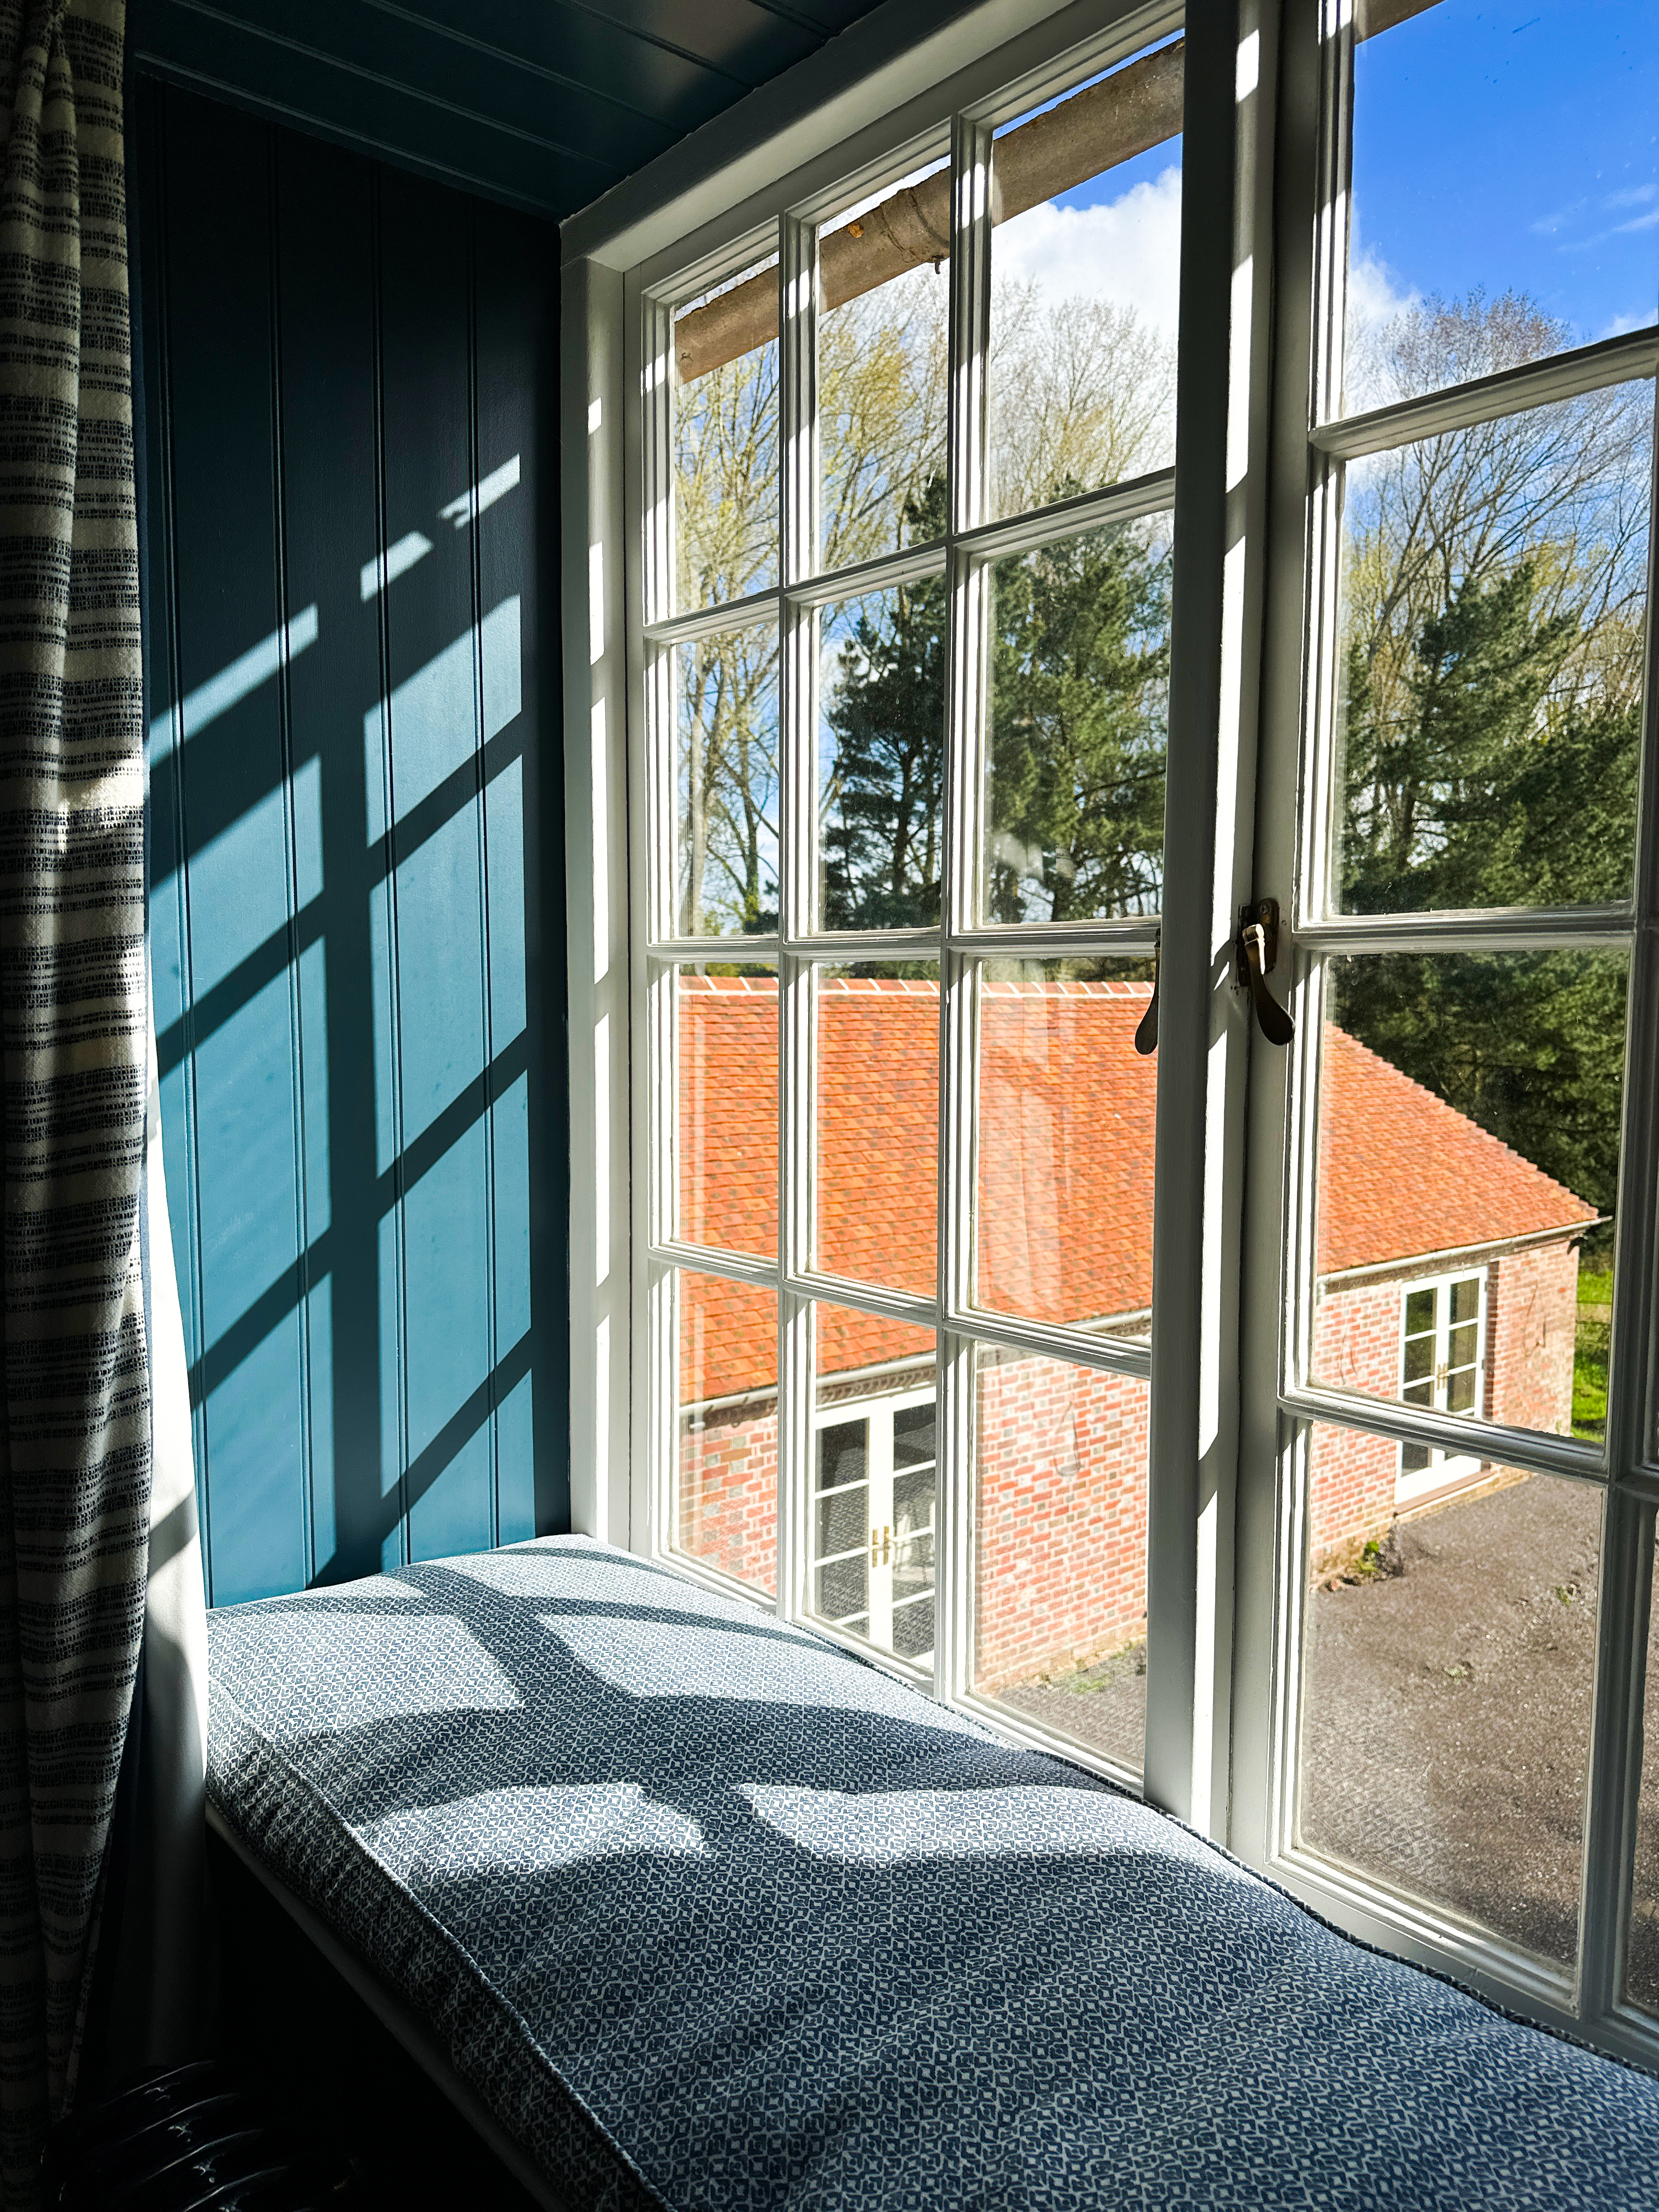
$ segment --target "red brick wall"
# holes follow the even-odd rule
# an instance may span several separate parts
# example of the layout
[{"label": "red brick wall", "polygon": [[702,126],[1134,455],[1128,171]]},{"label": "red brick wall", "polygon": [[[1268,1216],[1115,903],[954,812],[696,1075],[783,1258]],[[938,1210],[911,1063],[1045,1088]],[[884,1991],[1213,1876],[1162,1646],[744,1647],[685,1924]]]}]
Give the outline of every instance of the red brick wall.
[{"label": "red brick wall", "polygon": [[1498,1422],[1566,1434],[1571,1431],[1574,1340],[1577,1322],[1577,1255],[1566,1243],[1542,1245],[1504,1256],[1492,1265],[1488,1283],[1487,1366],[1491,1417]]},{"label": "red brick wall", "polygon": [[1135,1641],[1145,1631],[1149,1389],[1145,1383],[1042,1358],[989,1354],[979,1374],[977,1414],[979,1473],[975,1559],[975,1684],[984,1692],[1088,1662]]},{"label": "red brick wall", "polygon": [[[1148,1389],[1143,1383],[1046,1359],[986,1352],[978,1380],[975,1681],[986,1692],[1087,1662],[1136,1640],[1145,1631]],[[677,1541],[683,1551],[769,1592],[775,1573],[776,1410],[773,1402],[763,1409],[717,1412],[682,1431]],[[1500,1422],[1562,1431],[1570,1428],[1577,1255],[1562,1244],[1515,1254],[1491,1263],[1487,1282],[1486,1413]],[[1398,1445],[1355,1431],[1317,1428],[1311,1470],[1311,1547],[1316,1570],[1385,1532],[1393,1517]],[[1314,1371],[1319,1380],[1389,1398],[1397,1389],[1402,1275],[1335,1290],[1321,1300],[1316,1321]]]},{"label": "red brick wall", "polygon": [[676,1544],[683,1553],[771,1594],[775,1589],[779,1424],[775,1400],[763,1413],[743,1407],[701,1416],[697,1425],[683,1421],[680,1429]]}]

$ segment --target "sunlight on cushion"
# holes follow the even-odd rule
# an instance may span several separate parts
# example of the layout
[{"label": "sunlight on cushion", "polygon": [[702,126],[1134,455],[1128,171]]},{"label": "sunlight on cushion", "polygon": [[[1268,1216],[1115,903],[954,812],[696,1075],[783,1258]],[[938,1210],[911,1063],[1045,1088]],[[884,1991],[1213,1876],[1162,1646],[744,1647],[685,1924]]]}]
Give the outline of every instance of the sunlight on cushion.
[{"label": "sunlight on cushion", "polygon": [[742,1621],[749,1627],[788,1632],[754,1608],[703,1588],[677,1572],[629,1563],[561,1539],[557,1548],[541,1543],[434,1562],[448,1571],[488,1585],[507,1595],[621,1605]]},{"label": "sunlight on cushion", "polygon": [[412,1619],[404,1613],[357,1615],[281,1605],[218,1612],[210,1628],[216,1680],[234,1686],[234,1698],[274,1741],[285,1742],[386,1721],[468,1711],[512,1711],[521,1704],[514,1685],[459,1620],[447,1615]]},{"label": "sunlight on cushion", "polygon": [[580,1662],[613,1687],[639,1697],[744,1700],[799,1707],[883,1715],[921,1727],[991,1740],[980,1726],[925,1698],[921,1692],[815,1643],[800,1642],[784,1633],[750,1634],[746,1621],[729,1628],[677,1626],[670,1632],[657,1623],[619,1618],[543,1615],[540,1625],[555,1634]]},{"label": "sunlight on cushion", "polygon": [[590,1861],[632,1854],[686,1855],[703,1852],[703,1836],[696,1823],[672,1808],[647,1800],[639,1784],[611,1783],[492,1790],[443,1804],[400,1811],[362,1826],[357,1832],[381,1863],[401,1879],[502,1875],[531,1875]]},{"label": "sunlight on cushion", "polygon": [[752,1784],[738,1786],[758,1818],[804,1850],[820,1857],[872,1865],[892,1865],[911,1861],[1013,1856],[1105,1856],[1151,1852],[1200,1864],[1211,1877],[1231,1875],[1246,1883],[1256,1878],[1220,1859],[1210,1848],[1132,1800],[1085,1790],[1036,1786],[958,1791],[893,1791],[863,1795]]}]

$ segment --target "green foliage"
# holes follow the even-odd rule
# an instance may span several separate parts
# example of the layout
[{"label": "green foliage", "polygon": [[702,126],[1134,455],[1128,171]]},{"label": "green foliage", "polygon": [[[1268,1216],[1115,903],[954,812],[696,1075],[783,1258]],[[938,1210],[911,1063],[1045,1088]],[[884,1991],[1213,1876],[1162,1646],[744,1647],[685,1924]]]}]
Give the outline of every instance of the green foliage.
[{"label": "green foliage", "polygon": [[[1492,584],[1464,586],[1414,636],[1401,709],[1390,722],[1376,714],[1362,644],[1350,650],[1345,735],[1346,823],[1341,856],[1343,905],[1349,912],[1423,911],[1614,899],[1628,893],[1638,738],[1637,712],[1574,676],[1570,662],[1583,637],[1571,616],[1535,613],[1536,565],[1528,558]],[[1395,955],[1341,963],[1336,975],[1332,1016],[1372,1048],[1604,1212],[1614,1200],[1625,1010],[1625,963],[1604,955]]]},{"label": "green foliage", "polygon": [[1106,527],[1000,564],[996,575],[991,739],[989,918],[1002,922],[1156,911],[1162,890],[1170,564],[1130,530]]},{"label": "green foliage", "polygon": [[[937,923],[939,915],[945,766],[945,582],[940,575],[893,591],[882,620],[863,612],[840,653],[840,681],[825,718],[836,742],[826,809],[823,922],[831,930],[869,929]],[[912,541],[945,534],[945,480],[935,475],[922,495],[906,502],[905,520]]]},{"label": "green foliage", "polygon": [[[1069,918],[1157,910],[1161,890],[1168,654],[1169,558],[1131,529],[1103,529],[999,564],[994,599],[988,911],[994,921]],[[933,578],[889,594],[879,617],[863,613],[840,653],[839,681],[825,719],[836,740],[825,833],[825,926],[860,930],[938,921],[945,763],[945,585]],[[916,540],[944,535],[945,490],[937,477],[906,511],[907,535]]]}]

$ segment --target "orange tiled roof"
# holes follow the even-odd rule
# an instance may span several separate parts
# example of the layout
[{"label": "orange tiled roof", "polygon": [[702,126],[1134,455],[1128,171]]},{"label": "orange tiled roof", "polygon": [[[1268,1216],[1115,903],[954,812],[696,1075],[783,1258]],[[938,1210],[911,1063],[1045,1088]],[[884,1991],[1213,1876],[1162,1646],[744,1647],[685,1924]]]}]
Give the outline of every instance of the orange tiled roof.
[{"label": "orange tiled roof", "polygon": [[[984,1307],[1055,1322],[1129,1321],[1150,1307],[1156,1060],[1136,1055],[1132,1039],[1151,993],[1146,983],[987,982],[981,1006],[977,1302]],[[1324,1275],[1584,1224],[1595,1209],[1339,1029],[1328,1029],[1322,1104],[1322,1193],[1318,1266]],[[934,1273],[939,1000],[933,983],[827,979],[819,985],[819,1262],[832,1273],[930,1291]],[[682,1214],[684,1234],[697,1242],[770,1255],[776,1232],[776,991],[769,980],[682,978]],[[685,1396],[703,1401],[769,1385],[776,1369],[769,1296],[700,1278],[697,1316],[683,1344]],[[927,1340],[896,1324],[829,1308],[820,1310],[820,1370],[845,1371],[915,1355]]]}]

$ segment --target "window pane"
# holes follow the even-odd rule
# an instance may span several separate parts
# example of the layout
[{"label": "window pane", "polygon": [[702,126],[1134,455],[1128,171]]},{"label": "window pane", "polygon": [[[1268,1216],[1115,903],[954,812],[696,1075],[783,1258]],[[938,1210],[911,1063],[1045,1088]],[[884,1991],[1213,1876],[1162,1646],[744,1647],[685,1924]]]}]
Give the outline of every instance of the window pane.
[{"label": "window pane", "polygon": [[946,335],[950,274],[951,191],[948,159],[878,190],[824,225],[820,235],[821,310],[818,320],[818,396],[822,465],[820,566],[828,570],[908,544],[944,538],[945,527]]},{"label": "window pane", "polygon": [[[1318,1277],[1312,1355],[1314,1381],[1549,1432],[1599,1437],[1605,1422],[1606,1322],[1580,1303],[1580,1279],[1592,1291],[1611,1262],[1623,1069],[1626,958],[1621,952],[1352,956],[1328,963],[1325,1037],[1319,1084]],[[1464,1301],[1484,1299],[1484,1319],[1449,1326],[1453,1283],[1435,1291],[1435,1335],[1408,1334],[1427,1325],[1419,1278],[1441,1273],[1455,1252]]]},{"label": "window pane", "polygon": [[674,319],[673,473],[677,611],[680,612],[736,599],[777,581],[779,539],[777,269],[775,255],[677,310]]},{"label": "window pane", "polygon": [[988,962],[982,965],[979,1020],[979,1091],[975,1152],[975,1300],[984,1310],[1124,1336],[1145,1336],[1150,1330],[1156,1059],[1136,1052],[1134,1036],[1150,1006],[1152,985],[1150,961]]},{"label": "window pane", "polygon": [[843,931],[939,924],[944,813],[946,587],[942,575],[826,607],[822,612],[819,749],[820,911],[823,927]]},{"label": "window pane", "polygon": [[984,1346],[976,1358],[974,1688],[1138,1773],[1144,1754],[1146,1580],[1147,1426],[1150,1389],[1144,1382]]},{"label": "window pane", "polygon": [[774,933],[777,928],[779,759],[776,628],[769,623],[709,636],[672,648],[677,708],[678,933],[684,936]]},{"label": "window pane", "polygon": [[1182,170],[1182,44],[1176,39],[1004,127],[994,140],[993,270],[988,397],[990,514],[1005,516],[1173,465]]},{"label": "window pane", "polygon": [[769,968],[720,974],[677,972],[679,1066],[679,1237],[689,1242],[769,1258],[776,1255],[778,1206],[778,987],[775,970]]},{"label": "window pane", "polygon": [[1399,17],[1398,0],[1358,0],[1353,111],[1346,404],[1352,411],[1463,380],[1653,322],[1659,309],[1659,168],[1652,118],[1659,106],[1659,15],[1617,0],[1442,0],[1370,38],[1370,21]]},{"label": "window pane", "polygon": [[775,1589],[778,1437],[776,1298],[774,1292],[682,1270],[674,1276],[678,1306],[679,1406],[672,1540],[677,1550],[769,1594]]},{"label": "window pane", "polygon": [[1352,464],[1346,477],[1339,678],[1340,822],[1332,876],[1340,908],[1364,913],[1619,900],[1632,890],[1654,389],[1646,380],[1592,393],[1470,429],[1454,431]]},{"label": "window pane", "polygon": [[1403,1891],[1472,1917],[1514,1943],[1567,1966],[1576,1958],[1582,1838],[1594,1675],[1602,1500],[1599,1487],[1488,1466],[1480,1489],[1404,1516],[1394,1513],[1395,1445],[1358,1432],[1318,1424],[1310,1431],[1310,1568],[1303,1663],[1298,1827],[1301,1845]]},{"label": "window pane", "polygon": [[937,963],[861,963],[855,969],[820,968],[817,972],[817,1265],[823,1272],[932,1297],[936,1288],[939,1000]]},{"label": "window pane", "polygon": [[[1648,1624],[1642,1760],[1638,1806],[1631,1925],[1624,1993],[1630,2001],[1651,2013],[1659,2014],[1659,1613],[1650,1610]],[[1659,1575],[1654,1577],[1654,1589],[1659,1594]]]},{"label": "window pane", "polygon": [[933,1332],[822,1303],[816,1306],[817,1375],[810,1607],[819,1617],[886,1650],[923,1664],[930,1661],[934,1643],[936,1340]]},{"label": "window pane", "polygon": [[1169,517],[1158,515],[1130,525],[1103,527],[994,565],[984,896],[988,920],[1001,922],[1079,920],[1156,913],[1162,894],[1172,544]]}]

